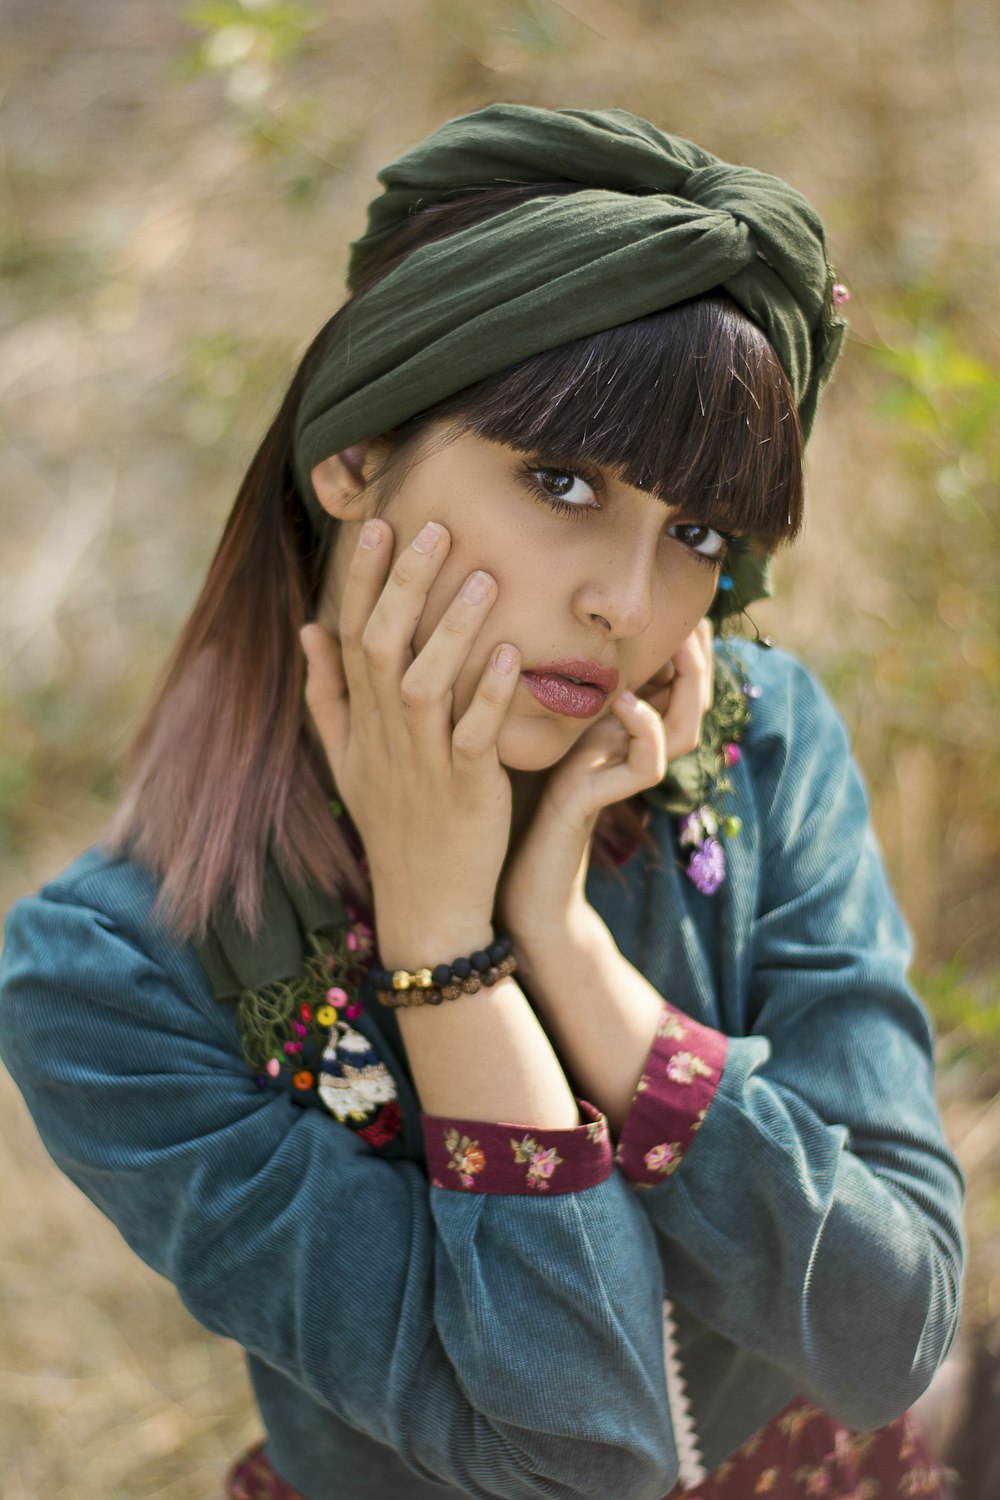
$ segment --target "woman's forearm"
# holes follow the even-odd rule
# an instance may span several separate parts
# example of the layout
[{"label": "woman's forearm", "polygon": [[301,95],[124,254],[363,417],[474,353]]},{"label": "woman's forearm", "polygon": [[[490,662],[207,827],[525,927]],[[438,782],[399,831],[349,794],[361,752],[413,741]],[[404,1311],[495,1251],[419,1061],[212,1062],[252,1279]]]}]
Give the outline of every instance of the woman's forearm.
[{"label": "woman's forearm", "polygon": [[530,936],[514,933],[516,950],[521,957],[521,977],[538,1014],[579,1094],[606,1114],[613,1136],[618,1136],[655,1037],[664,1001],[650,983],[623,957],[606,925],[589,904],[576,909],[563,932],[542,932]]},{"label": "woman's forearm", "polygon": [[[531,1125],[540,1129],[572,1128],[580,1122],[573,1095],[553,1047],[513,975],[470,996],[436,1006],[403,1007],[396,1013],[422,1110],[430,1115]],[[442,961],[490,944],[494,929],[486,925],[474,932],[436,932],[419,943],[419,952],[440,955]],[[387,968],[412,961],[418,947],[415,939],[387,933],[380,939],[381,959]]]},{"label": "woman's forearm", "polygon": [[579,1124],[579,1113],[567,1080],[549,1039],[513,976],[470,996],[438,1006],[409,1007],[399,1012],[400,1027],[422,1109],[430,1115],[528,1125],[541,1129],[571,1128]]}]

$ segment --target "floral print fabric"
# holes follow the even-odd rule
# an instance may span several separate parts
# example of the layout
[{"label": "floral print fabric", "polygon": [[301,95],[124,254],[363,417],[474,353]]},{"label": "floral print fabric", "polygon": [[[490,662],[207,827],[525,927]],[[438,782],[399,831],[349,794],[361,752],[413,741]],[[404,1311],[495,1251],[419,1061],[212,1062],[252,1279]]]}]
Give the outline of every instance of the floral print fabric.
[{"label": "floral print fabric", "polygon": [[[676,1487],[665,1500],[846,1500],[949,1500],[950,1492],[943,1469],[931,1453],[921,1429],[909,1413],[876,1432],[855,1434],[799,1397],[702,1483],[691,1490]],[[302,1495],[284,1482],[271,1466],[261,1444],[233,1467],[225,1489],[228,1500],[306,1500]]]},{"label": "floral print fabric", "polygon": [[614,1169],[606,1119],[592,1105],[578,1099],[583,1124],[564,1130],[540,1130],[522,1125],[452,1120],[422,1115],[428,1175],[433,1186],[457,1191],[549,1196],[576,1191],[602,1183]]},{"label": "floral print fabric", "polygon": [[757,1496],[773,1500],[919,1500],[948,1500],[950,1493],[944,1471],[932,1454],[916,1419],[909,1413],[877,1431],[861,1433],[850,1431],[799,1397],[702,1483],[690,1490],[677,1487],[665,1500],[756,1500]]},{"label": "floral print fabric", "polygon": [[726,1057],[727,1041],[725,1035],[696,1021],[665,1002],[655,1038],[620,1135],[616,1157],[617,1163],[636,1188],[652,1187],[673,1173],[682,1161],[706,1115],[720,1080]]}]

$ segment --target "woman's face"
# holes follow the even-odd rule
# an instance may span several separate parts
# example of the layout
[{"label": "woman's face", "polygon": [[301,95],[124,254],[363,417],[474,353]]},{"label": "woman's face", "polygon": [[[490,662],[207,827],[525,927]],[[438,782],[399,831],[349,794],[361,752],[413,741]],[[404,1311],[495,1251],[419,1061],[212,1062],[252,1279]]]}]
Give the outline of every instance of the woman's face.
[{"label": "woman's face", "polygon": [[[438,522],[450,532],[451,548],[431,588],[412,643],[415,653],[422,648],[470,573],[480,568],[496,579],[497,596],[456,680],[453,715],[456,721],[466,709],[495,647],[502,642],[514,644],[522,656],[522,674],[497,746],[501,762],[512,770],[537,771],[555,764],[608,705],[593,717],[577,717],[541,702],[529,688],[524,673],[554,664],[588,663],[618,672],[617,688],[641,689],[669,660],[708,609],[716,590],[724,538],[700,522],[697,513],[671,509],[653,495],[623,483],[607,470],[561,468],[546,455],[526,455],[478,437],[437,428],[424,436],[396,493],[380,514],[394,532],[393,560],[410,545],[427,520]],[[371,489],[349,510],[338,531],[320,622],[335,635],[347,569],[364,520],[376,512]]]}]

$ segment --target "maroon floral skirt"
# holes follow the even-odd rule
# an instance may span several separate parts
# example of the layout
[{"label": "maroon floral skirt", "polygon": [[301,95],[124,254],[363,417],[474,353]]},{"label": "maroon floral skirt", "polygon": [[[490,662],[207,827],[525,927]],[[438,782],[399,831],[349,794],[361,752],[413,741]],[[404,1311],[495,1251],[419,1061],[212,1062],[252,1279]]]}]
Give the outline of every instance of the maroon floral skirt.
[{"label": "maroon floral skirt", "polygon": [[[950,1493],[943,1470],[930,1451],[920,1427],[910,1413],[874,1433],[853,1433],[802,1400],[797,1399],[692,1491],[676,1488],[665,1500],[754,1500],[757,1495],[772,1500],[909,1500],[913,1497],[948,1500]],[[227,1500],[308,1500],[273,1471],[261,1444],[237,1462],[227,1478]]]}]

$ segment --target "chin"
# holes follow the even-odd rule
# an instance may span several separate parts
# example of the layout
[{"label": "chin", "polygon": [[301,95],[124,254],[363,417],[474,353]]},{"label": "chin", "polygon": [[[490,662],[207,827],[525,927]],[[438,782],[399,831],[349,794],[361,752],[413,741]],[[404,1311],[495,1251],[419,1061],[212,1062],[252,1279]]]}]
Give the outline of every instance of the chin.
[{"label": "chin", "polygon": [[577,721],[574,733],[570,726],[572,721],[558,719],[554,717],[547,722],[539,719],[535,720],[508,721],[500,733],[497,745],[498,757],[501,764],[510,770],[527,772],[547,770],[565,756],[592,721]]}]

